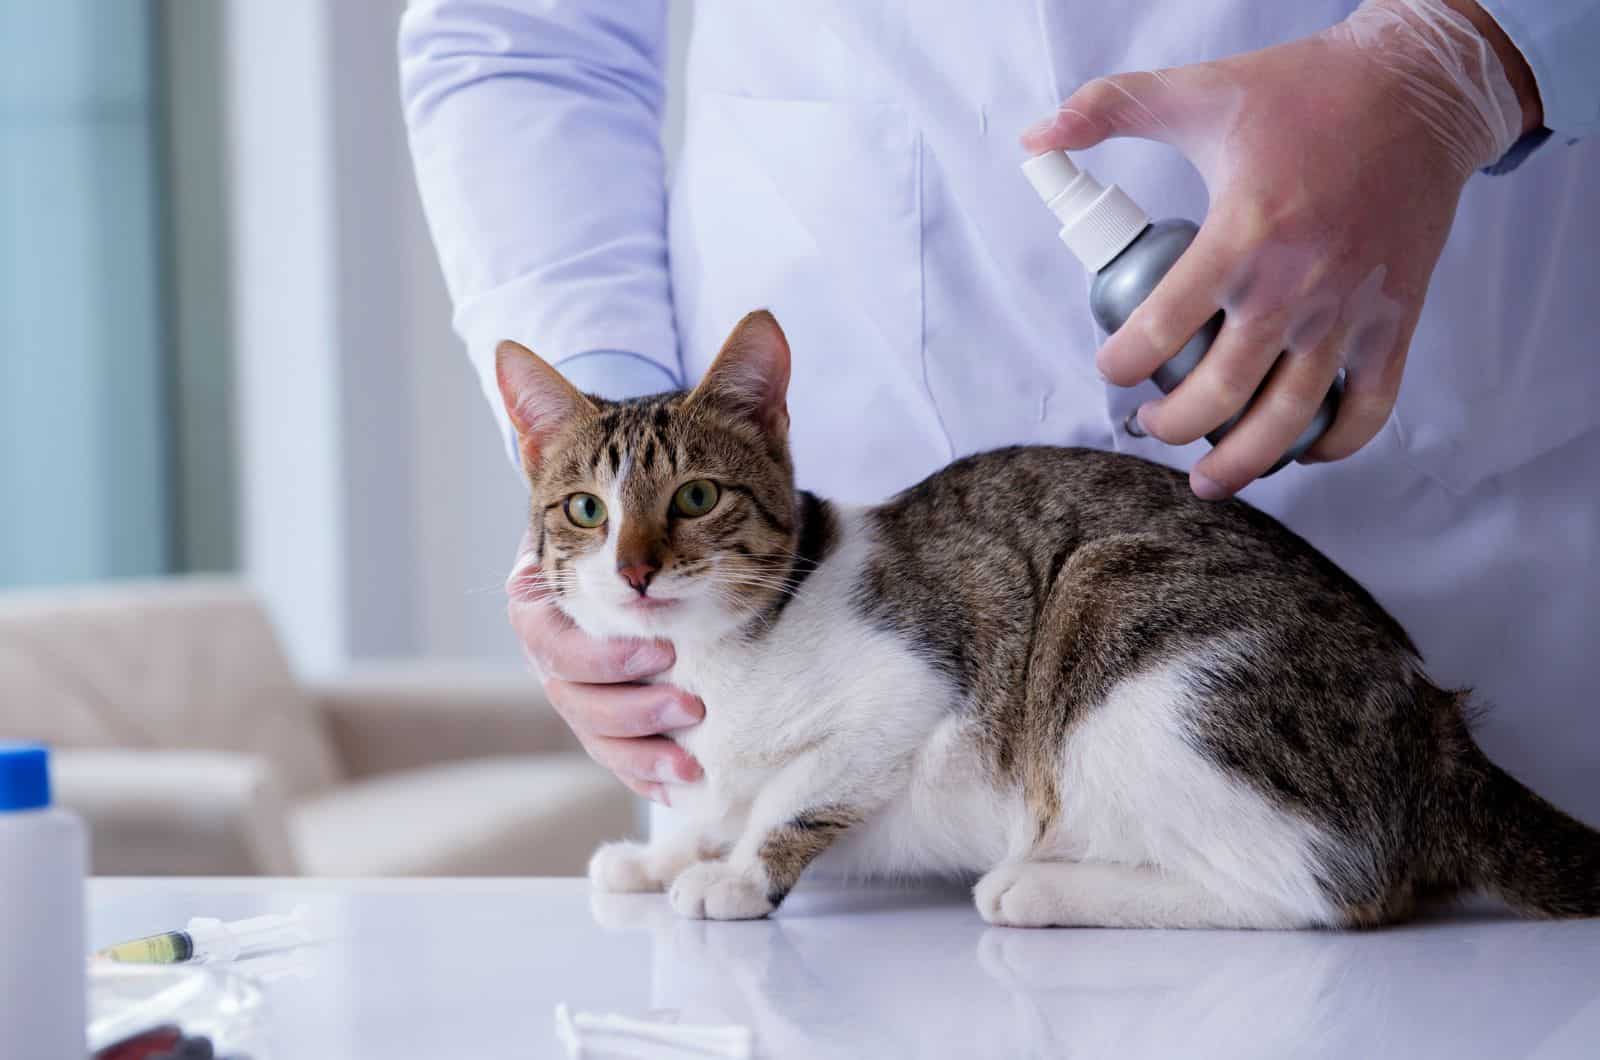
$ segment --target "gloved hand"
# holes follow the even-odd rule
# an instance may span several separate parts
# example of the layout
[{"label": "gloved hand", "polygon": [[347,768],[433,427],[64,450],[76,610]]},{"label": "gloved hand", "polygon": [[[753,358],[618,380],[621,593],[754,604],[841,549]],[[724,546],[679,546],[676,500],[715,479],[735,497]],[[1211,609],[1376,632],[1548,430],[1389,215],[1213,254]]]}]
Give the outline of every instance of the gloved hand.
[{"label": "gloved hand", "polygon": [[1191,472],[1191,487],[1203,499],[1227,497],[1269,469],[1305,428],[1341,367],[1347,370],[1347,388],[1337,420],[1306,458],[1331,461],[1351,455],[1378,434],[1396,401],[1410,339],[1466,180],[1541,121],[1531,74],[1490,18],[1467,0],[1368,0],[1343,23],[1308,38],[1211,63],[1103,78],[1086,84],[1022,137],[1028,152],[1087,149],[1111,137],[1134,136],[1162,141],[1179,149],[1199,169],[1210,194],[1210,210],[1195,241],[1147,300],[1103,346],[1096,362],[1111,382],[1128,387],[1146,379],[1221,307],[1226,323],[1198,368],[1171,394],[1140,407],[1138,421],[1151,434],[1171,444],[1191,443],[1235,415],[1267,379],[1252,409]]},{"label": "gloved hand", "polygon": [[695,780],[702,773],[696,761],[662,733],[695,725],[704,717],[704,704],[696,697],[670,685],[632,683],[670,669],[676,657],[669,642],[592,638],[576,627],[549,599],[526,534],[507,585],[509,619],[550,700],[592,758],[608,769],[636,794],[669,805],[671,784]]}]

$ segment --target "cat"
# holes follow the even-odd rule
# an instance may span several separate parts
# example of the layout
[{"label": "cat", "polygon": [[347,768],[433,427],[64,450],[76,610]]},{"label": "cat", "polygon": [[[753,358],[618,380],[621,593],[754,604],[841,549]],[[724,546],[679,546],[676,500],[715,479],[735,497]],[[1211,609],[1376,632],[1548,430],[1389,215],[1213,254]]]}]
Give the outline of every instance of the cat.
[{"label": "cat", "polygon": [[973,894],[981,917],[1000,925],[1201,928],[1369,927],[1407,918],[1423,900],[1472,889],[1492,893],[1528,916],[1600,916],[1600,834],[1556,809],[1489,761],[1469,736],[1465,695],[1433,684],[1409,636],[1362,587],[1300,537],[1243,501],[1201,502],[1175,471],[1131,456],[1088,449],[1017,447],[964,457],[877,507],[845,507],[797,490],[787,443],[790,347],[775,318],[761,310],[740,321],[696,389],[614,403],[583,395],[532,352],[509,340],[497,349],[497,376],[531,491],[531,532],[547,598],[590,635],[670,639],[677,662],[662,678],[704,699],[705,720],[672,736],[704,766],[702,780],[670,789],[682,828],[666,837],[602,845],[590,863],[592,885],[606,891],[670,890],[671,907],[688,918],[743,919],[769,915],[819,855],[833,870],[869,876],[952,875],[978,879]]}]

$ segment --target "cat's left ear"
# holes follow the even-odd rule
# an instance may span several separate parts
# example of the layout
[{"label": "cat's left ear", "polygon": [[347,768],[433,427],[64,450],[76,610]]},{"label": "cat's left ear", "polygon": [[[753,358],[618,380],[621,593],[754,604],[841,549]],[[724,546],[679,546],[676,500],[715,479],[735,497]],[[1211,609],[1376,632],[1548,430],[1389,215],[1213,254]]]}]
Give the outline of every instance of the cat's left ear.
[{"label": "cat's left ear", "polygon": [[689,403],[707,403],[746,416],[771,437],[781,440],[786,438],[789,422],[786,397],[790,376],[790,348],[781,327],[769,311],[762,309],[746,315],[734,328],[715,360],[689,398]]},{"label": "cat's left ear", "polygon": [[518,447],[525,471],[530,477],[535,474],[548,443],[563,428],[577,417],[597,411],[593,403],[544,360],[515,341],[505,339],[496,349],[496,376],[508,416],[518,436]]}]

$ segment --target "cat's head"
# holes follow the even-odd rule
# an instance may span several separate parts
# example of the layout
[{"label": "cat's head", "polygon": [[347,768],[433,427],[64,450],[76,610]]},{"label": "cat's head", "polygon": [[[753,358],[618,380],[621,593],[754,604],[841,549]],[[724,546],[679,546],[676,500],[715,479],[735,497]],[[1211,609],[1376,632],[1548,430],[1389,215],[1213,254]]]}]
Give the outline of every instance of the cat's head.
[{"label": "cat's head", "polygon": [[787,441],[788,343],[772,314],[762,310],[746,316],[735,328],[696,389],[615,403],[583,395],[537,355],[509,340],[497,349],[497,378],[531,489],[531,534],[542,571],[544,592],[585,630],[597,635],[718,635],[756,622],[783,594],[796,546],[796,496]]}]

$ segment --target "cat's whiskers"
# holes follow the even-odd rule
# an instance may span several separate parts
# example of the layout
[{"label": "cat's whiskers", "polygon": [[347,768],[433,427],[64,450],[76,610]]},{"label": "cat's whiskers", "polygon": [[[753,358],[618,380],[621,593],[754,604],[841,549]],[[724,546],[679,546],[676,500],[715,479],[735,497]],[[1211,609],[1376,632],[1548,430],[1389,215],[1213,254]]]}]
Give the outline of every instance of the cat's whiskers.
[{"label": "cat's whiskers", "polygon": [[711,589],[713,595],[731,611],[747,618],[754,618],[760,621],[766,630],[771,631],[771,621],[767,617],[762,608],[749,605],[748,601],[740,599],[735,593],[723,591],[721,587],[713,585]]},{"label": "cat's whiskers", "polygon": [[773,572],[727,569],[719,567],[709,576],[712,580],[727,584],[740,584],[782,592],[792,597],[796,595],[796,586],[787,575],[781,576]]}]

